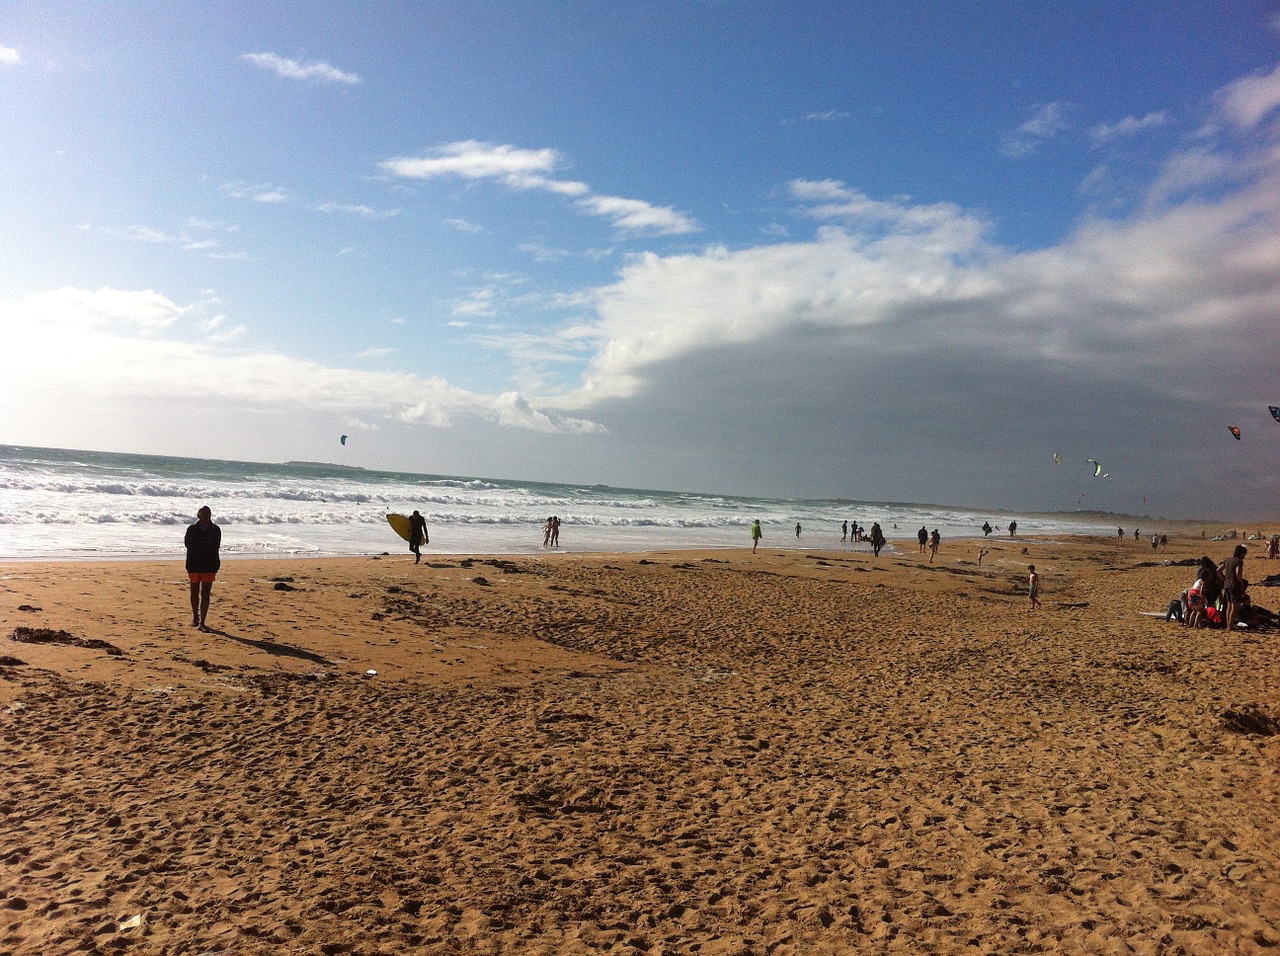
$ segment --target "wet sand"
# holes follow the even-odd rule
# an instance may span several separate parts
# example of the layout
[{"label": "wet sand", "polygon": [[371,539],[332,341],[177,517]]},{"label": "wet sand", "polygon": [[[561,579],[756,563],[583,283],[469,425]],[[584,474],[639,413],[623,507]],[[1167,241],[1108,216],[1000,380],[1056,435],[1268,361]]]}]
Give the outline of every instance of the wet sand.
[{"label": "wet sand", "polygon": [[[0,690],[0,952],[18,954],[512,953],[725,954],[902,953],[1256,953],[1280,943],[1280,632],[1187,631],[1152,614],[1189,583],[1192,569],[1161,564],[1207,553],[1220,561],[1234,543],[1175,538],[1165,555],[1130,540],[1005,538],[981,543],[992,552],[977,567],[978,542],[946,542],[933,565],[905,540],[893,556],[853,548],[471,558],[228,561],[215,586],[209,634],[193,629],[181,565],[141,562],[0,564]],[[1040,569],[1043,609],[1027,612],[1026,564]],[[1246,569],[1252,581],[1280,571],[1253,543]],[[71,644],[23,643],[31,632],[64,632]],[[1255,603],[1276,610],[1280,589],[1255,588]]]}]

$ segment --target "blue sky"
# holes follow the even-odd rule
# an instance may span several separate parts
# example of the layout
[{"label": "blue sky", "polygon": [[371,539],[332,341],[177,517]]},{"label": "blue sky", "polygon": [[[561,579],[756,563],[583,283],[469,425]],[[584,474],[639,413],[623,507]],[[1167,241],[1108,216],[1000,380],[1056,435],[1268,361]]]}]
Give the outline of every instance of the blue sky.
[{"label": "blue sky", "polygon": [[[1280,9],[1273,3],[944,3],[578,2],[338,3],[0,3],[0,377],[0,442],[261,460],[307,459],[428,472],[741,493],[931,502],[1009,509],[1098,509],[1178,516],[1276,516],[1280,430],[1266,409],[1280,403]],[[1084,459],[1101,458],[1110,477],[1094,479]]]}]

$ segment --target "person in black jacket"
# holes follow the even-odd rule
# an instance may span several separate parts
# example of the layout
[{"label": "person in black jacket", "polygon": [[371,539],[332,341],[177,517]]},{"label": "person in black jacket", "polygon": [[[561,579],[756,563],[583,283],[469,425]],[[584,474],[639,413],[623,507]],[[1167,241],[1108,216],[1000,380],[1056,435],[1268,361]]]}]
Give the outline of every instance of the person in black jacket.
[{"label": "person in black jacket", "polygon": [[222,531],[212,520],[211,508],[203,505],[197,513],[198,521],[187,528],[184,539],[187,554],[185,566],[189,576],[192,614],[192,625],[203,631],[208,630],[205,622],[210,602],[212,586],[220,566],[219,551]]}]

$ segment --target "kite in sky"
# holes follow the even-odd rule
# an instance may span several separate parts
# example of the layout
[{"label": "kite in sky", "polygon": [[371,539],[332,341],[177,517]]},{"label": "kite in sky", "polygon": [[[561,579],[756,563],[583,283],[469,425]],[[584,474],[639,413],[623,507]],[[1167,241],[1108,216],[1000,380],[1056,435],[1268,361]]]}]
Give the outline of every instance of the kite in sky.
[{"label": "kite in sky", "polygon": [[1096,459],[1091,458],[1087,461],[1094,465],[1094,476],[1096,477],[1100,475],[1102,471],[1102,467],[1100,462]]},{"label": "kite in sky", "polygon": [[1241,440],[1241,431],[1237,426],[1233,425],[1228,426],[1230,432],[1236,440]]},{"label": "kite in sky", "polygon": [[1054,465],[1057,465],[1061,463],[1061,458],[1060,454],[1056,453],[1053,456]]},{"label": "kite in sky", "polygon": [[348,436],[343,434],[340,439],[340,444],[344,446],[346,445]]},{"label": "kite in sky", "polygon": [[1269,406],[1269,410],[1274,419],[1278,422],[1280,422],[1280,407],[1274,406]]}]

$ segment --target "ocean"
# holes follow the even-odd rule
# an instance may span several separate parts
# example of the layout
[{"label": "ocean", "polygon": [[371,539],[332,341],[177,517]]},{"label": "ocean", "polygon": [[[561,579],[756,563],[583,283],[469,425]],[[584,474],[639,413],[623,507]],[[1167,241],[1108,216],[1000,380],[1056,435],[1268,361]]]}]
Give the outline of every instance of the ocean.
[{"label": "ocean", "polygon": [[267,464],[0,445],[0,560],[33,559],[173,558],[183,555],[182,536],[200,506],[208,504],[223,531],[223,556],[359,556],[407,550],[385,520],[386,513],[420,511],[427,519],[430,541],[426,554],[516,554],[542,552],[542,525],[551,514],[561,517],[561,551],[589,552],[750,547],[750,522],[761,520],[764,546],[772,548],[839,548],[842,520],[868,527],[878,520],[889,539],[910,539],[921,525],[940,530],[944,552],[949,539],[982,537],[981,524],[988,520],[1001,535],[1016,518],[1020,535],[1114,534],[1114,527],[1068,516],[1034,516],[925,505],[797,500],[374,471],[316,463]]}]

